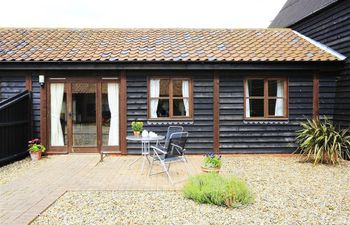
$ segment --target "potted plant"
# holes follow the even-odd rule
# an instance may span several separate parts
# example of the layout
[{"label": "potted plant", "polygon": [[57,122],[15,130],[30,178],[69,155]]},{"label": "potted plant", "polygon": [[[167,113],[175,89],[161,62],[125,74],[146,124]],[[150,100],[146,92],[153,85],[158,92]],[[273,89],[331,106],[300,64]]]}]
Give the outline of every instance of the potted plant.
[{"label": "potted plant", "polygon": [[143,122],[141,121],[134,121],[131,123],[131,127],[133,131],[134,135],[135,136],[140,136],[140,134],[143,128]]},{"label": "potted plant", "polygon": [[34,160],[40,160],[42,155],[42,151],[43,153],[46,149],[44,145],[39,142],[41,141],[37,138],[33,139],[28,142],[28,150],[30,153],[31,159]]},{"label": "potted plant", "polygon": [[219,173],[222,163],[221,158],[222,157],[213,153],[209,153],[205,155],[204,154],[202,169],[202,171],[208,173],[208,172]]}]

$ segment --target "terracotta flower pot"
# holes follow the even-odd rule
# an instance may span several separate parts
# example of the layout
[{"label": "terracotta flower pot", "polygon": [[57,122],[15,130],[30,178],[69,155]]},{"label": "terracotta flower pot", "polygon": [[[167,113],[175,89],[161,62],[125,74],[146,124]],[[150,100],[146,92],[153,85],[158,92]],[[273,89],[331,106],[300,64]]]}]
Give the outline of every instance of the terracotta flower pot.
[{"label": "terracotta flower pot", "polygon": [[218,168],[210,168],[204,167],[202,166],[201,168],[203,172],[208,173],[219,173],[221,168],[220,167]]},{"label": "terracotta flower pot", "polygon": [[139,137],[140,135],[140,131],[134,131],[133,134],[134,132],[134,136]]},{"label": "terracotta flower pot", "polygon": [[38,152],[30,152],[31,159],[34,161],[39,160],[42,158],[42,152],[40,151],[36,151]]}]

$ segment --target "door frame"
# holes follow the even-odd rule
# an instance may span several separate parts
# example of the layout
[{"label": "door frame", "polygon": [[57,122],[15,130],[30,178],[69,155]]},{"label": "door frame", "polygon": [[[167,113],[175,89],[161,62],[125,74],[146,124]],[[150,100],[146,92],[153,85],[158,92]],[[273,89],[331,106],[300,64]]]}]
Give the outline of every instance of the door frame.
[{"label": "door frame", "polygon": [[[120,80],[118,75],[113,74],[109,74],[102,76],[69,76],[71,77],[63,76],[47,76],[47,81],[45,85],[46,98],[41,100],[42,101],[44,100],[46,104],[46,125],[47,137],[46,144],[49,153],[57,154],[62,153],[98,153],[102,152],[111,153],[120,153],[120,149],[122,134],[121,130],[122,126],[121,117],[120,115],[119,118],[119,146],[103,146],[102,141],[102,83],[117,82],[119,86],[119,115],[121,111],[122,107],[120,103],[121,95]],[[73,135],[72,104],[72,82],[89,83],[96,83],[96,131],[97,143],[96,147],[73,147]],[[51,125],[50,88],[51,83],[65,83],[67,119],[67,145],[63,146],[51,146]]]}]

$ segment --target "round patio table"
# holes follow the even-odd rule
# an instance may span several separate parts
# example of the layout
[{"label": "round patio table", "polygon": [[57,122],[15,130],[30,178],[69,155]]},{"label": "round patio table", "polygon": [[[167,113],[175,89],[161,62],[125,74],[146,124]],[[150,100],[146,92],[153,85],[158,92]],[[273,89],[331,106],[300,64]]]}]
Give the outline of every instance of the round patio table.
[{"label": "round patio table", "polygon": [[150,147],[152,142],[158,142],[165,139],[165,136],[157,135],[159,136],[151,137],[142,137],[141,135],[139,136],[127,136],[126,139],[130,141],[139,142],[141,142],[141,156],[139,157],[131,163],[130,162],[129,167],[135,163],[140,159],[143,159],[141,173],[143,173],[144,169],[144,165],[146,160],[147,160],[149,164],[150,162],[148,158],[148,157],[150,154]]}]

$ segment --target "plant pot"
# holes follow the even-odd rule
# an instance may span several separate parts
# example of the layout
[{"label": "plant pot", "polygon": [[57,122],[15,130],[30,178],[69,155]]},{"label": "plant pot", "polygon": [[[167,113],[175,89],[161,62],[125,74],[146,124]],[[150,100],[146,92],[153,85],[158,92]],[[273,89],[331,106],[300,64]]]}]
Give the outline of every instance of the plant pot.
[{"label": "plant pot", "polygon": [[220,167],[218,168],[210,168],[204,167],[202,166],[201,168],[203,172],[208,173],[219,173],[221,168]]},{"label": "plant pot", "polygon": [[134,135],[134,136],[139,137],[140,135],[140,131],[133,131]]},{"label": "plant pot", "polygon": [[42,158],[42,152],[40,151],[36,151],[38,152],[30,152],[31,159],[34,161],[39,160]]}]

